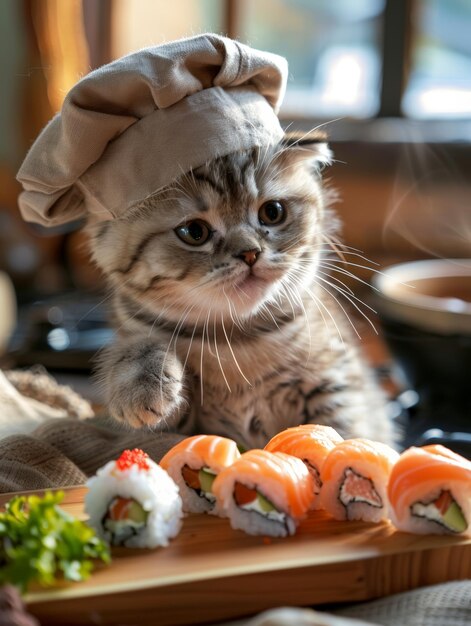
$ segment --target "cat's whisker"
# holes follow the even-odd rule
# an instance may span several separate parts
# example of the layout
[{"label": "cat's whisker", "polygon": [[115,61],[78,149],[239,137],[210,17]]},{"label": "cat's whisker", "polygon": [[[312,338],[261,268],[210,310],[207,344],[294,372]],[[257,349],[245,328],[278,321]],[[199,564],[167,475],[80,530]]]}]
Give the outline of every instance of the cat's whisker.
[{"label": "cat's whisker", "polygon": [[251,388],[252,384],[249,380],[245,375],[240,367],[234,352],[232,348],[231,343],[229,340],[225,326],[223,317],[221,317],[221,321],[223,330],[229,349],[234,360],[234,362],[239,372],[244,379]]},{"label": "cat's whisker", "polygon": [[263,157],[260,162],[260,165],[257,161],[257,168],[258,174],[262,177],[264,177],[271,163],[271,158],[272,157],[268,158],[269,152],[271,148],[270,144],[267,143]]},{"label": "cat's whisker", "polygon": [[331,235],[323,234],[324,239],[331,249],[332,248],[332,244],[336,244],[334,250],[337,254],[340,247],[344,255],[356,256],[373,265],[379,266],[379,264],[370,259],[363,254],[363,251],[353,247],[345,244],[335,237]]},{"label": "cat's whisker", "polygon": [[178,335],[186,319],[189,314],[194,306],[192,307],[187,307],[180,318],[178,323],[175,327],[167,346],[162,363],[161,369],[160,384],[160,392],[161,402],[163,402],[163,387],[164,373],[165,363],[171,347],[173,341],[176,333],[175,344],[175,348]]},{"label": "cat's whisker", "polygon": [[129,278],[120,285],[118,286],[113,285],[109,285],[108,288],[109,293],[102,299],[97,303],[89,309],[75,322],[75,326],[72,328],[78,328],[78,325],[91,313],[97,309],[101,306],[106,302],[115,297],[122,285],[132,280]]},{"label": "cat's whisker", "polygon": [[291,142],[291,145],[296,145],[310,136],[310,135],[324,126],[335,123],[335,122],[340,121],[344,119],[343,117],[339,117],[331,120],[328,120],[310,129],[303,135],[302,135],[295,140]]},{"label": "cat's whisker", "polygon": [[[377,287],[367,281],[360,278],[360,277],[346,269],[343,265],[354,265],[348,261],[342,261],[342,267],[339,267],[337,259],[327,258],[320,256],[318,257],[310,257],[298,259],[297,263],[305,265],[310,265],[314,262],[318,262],[320,268],[322,267],[330,272],[335,272],[343,274],[355,280],[376,291],[378,291]],[[280,268],[286,267],[291,269],[291,263],[289,262],[279,264]],[[366,266],[360,266],[366,269],[368,269],[375,272],[374,268],[369,268]],[[345,287],[349,289],[346,285],[344,284]]]},{"label": "cat's whisker", "polygon": [[234,291],[236,296],[238,297],[240,303],[241,302],[243,305],[243,297],[241,296],[245,296],[245,299],[247,299],[247,295],[238,285],[234,284],[233,283],[232,287]]},{"label": "cat's whisker", "polygon": [[222,290],[225,298],[228,304],[228,308],[230,317],[232,322],[231,333],[232,335],[232,331],[234,327],[237,327],[243,333],[243,329],[239,322],[238,318],[237,317],[236,311],[234,311],[236,319],[235,320],[232,311],[232,303],[225,291],[224,286],[223,286]]},{"label": "cat's whisker", "polygon": [[[209,322],[210,311],[209,310],[205,322],[203,325],[201,342],[200,357],[200,400],[201,406],[203,406],[204,398],[204,371],[203,367],[204,351],[205,335],[205,331],[207,334],[207,326]],[[208,346],[209,344],[209,337],[208,339]]]},{"label": "cat's whisker", "polygon": [[345,259],[344,252],[342,248],[333,238],[327,236],[329,235],[323,233],[322,237],[332,249],[338,256],[340,258],[344,261],[345,261]]},{"label": "cat's whisker", "polygon": [[[380,275],[385,275],[384,272],[375,269],[370,267],[358,264],[351,262],[347,262],[346,265],[356,267],[367,270],[373,273]],[[339,268],[335,259],[330,259],[327,261],[330,265],[332,270],[335,271],[339,271],[343,268]],[[355,277],[354,273],[351,277]],[[370,286],[374,289],[372,285]]]},{"label": "cat's whisker", "polygon": [[357,252],[346,250],[342,250],[342,260],[338,259],[338,254],[330,247],[326,248],[321,246],[315,246],[314,251],[320,254],[328,254],[330,259],[334,260],[338,263],[341,262],[346,264],[350,264],[348,260],[343,257],[348,256],[354,256],[360,258],[373,265],[379,266],[378,264],[361,254]]},{"label": "cat's whisker", "polygon": [[[210,304],[208,308],[209,308],[207,317],[205,322],[206,330],[206,336],[209,355],[214,358],[216,358],[216,355],[212,348],[211,340],[210,339],[210,327],[209,325],[212,309]],[[216,319],[216,316],[213,318]]]},{"label": "cat's whisker", "polygon": [[376,314],[377,313],[374,309],[357,297],[353,295],[351,296],[342,288],[319,276],[318,279],[326,283],[345,297],[358,311],[365,319],[370,325],[376,334],[378,334],[378,332],[372,321],[369,318],[361,309],[354,300],[358,301],[364,306]]},{"label": "cat's whisker", "polygon": [[325,324],[328,333],[331,340],[330,329],[326,319],[322,313],[321,307],[327,313],[331,320],[337,332],[342,345],[346,345],[344,339],[339,327],[330,311],[322,301],[308,288],[306,288],[306,292],[311,298],[314,303],[317,307]]},{"label": "cat's whisker", "polygon": [[264,152],[262,157],[262,147],[258,147],[256,153],[257,157],[256,159],[255,168],[258,174],[263,176],[266,171],[267,164],[270,162],[267,159],[268,153],[271,147],[267,142]]},{"label": "cat's whisker", "polygon": [[282,252],[285,254],[295,247],[305,238],[305,234],[302,234],[297,237],[291,240],[288,240],[286,246],[283,246]]},{"label": "cat's whisker", "polygon": [[296,315],[295,309],[293,305],[293,303],[290,297],[289,296],[289,287],[287,283],[284,283],[283,285],[284,291],[285,289],[286,298],[291,309],[292,313],[293,319],[295,319]]},{"label": "cat's whisker", "polygon": [[261,308],[267,313],[273,322],[278,331],[282,334],[284,334],[284,332],[279,326],[276,320],[276,319],[266,304],[262,304]]},{"label": "cat's whisker", "polygon": [[[192,200],[195,200],[189,196],[187,190],[185,189],[184,182],[189,182],[189,176],[190,172],[183,169],[183,167],[178,162],[178,167],[182,175],[172,183],[172,187],[176,187],[178,190],[182,191],[185,196]],[[193,172],[190,173],[193,174]]]},{"label": "cat's whisker", "polygon": [[74,329],[75,328],[77,328],[80,323],[89,315],[105,303],[115,296],[115,292],[111,292],[113,293],[110,293],[96,304],[85,312],[75,323]]},{"label": "cat's whisker", "polygon": [[322,285],[318,282],[317,278],[320,280],[324,280],[319,277],[316,277],[315,281],[318,287],[322,289],[329,294],[332,299],[336,302],[344,314],[358,338],[361,340],[361,336],[358,331],[350,316],[345,308],[339,300],[329,289]]},{"label": "cat's whisker", "polygon": [[[296,283],[294,280],[291,286],[285,285],[284,286],[294,297],[301,309],[305,318],[306,322],[306,326],[308,331],[309,341],[309,347],[308,354],[306,359],[305,366],[306,367],[310,359],[312,346],[312,338],[310,325],[308,316],[305,308],[304,303],[299,293],[296,288]],[[292,289],[294,290],[294,295],[292,290]]]},{"label": "cat's whisker", "polygon": [[[377,287],[367,281],[362,279],[353,273],[348,271],[344,268],[334,267],[323,262],[319,263],[319,268],[323,268],[327,270],[328,275],[329,275],[334,279],[332,272],[336,272],[355,280],[361,283],[367,287],[376,291],[378,291]],[[346,286],[344,282],[343,284]]]},{"label": "cat's whisker", "polygon": [[[218,349],[216,319],[216,315],[214,318],[214,345],[220,370],[223,377],[225,383],[229,391],[229,393],[232,393],[231,388],[225,374],[222,364]],[[221,322],[222,320],[222,312],[221,314]]]},{"label": "cat's whisker", "polygon": [[310,321],[303,301],[301,295],[297,289],[295,284],[293,287],[296,293],[303,311],[304,316],[306,320],[306,326],[308,331],[309,343],[309,347],[308,354],[306,358],[305,365],[303,366],[307,367],[311,357],[312,347],[312,337]]},{"label": "cat's whisker", "polygon": [[189,357],[193,342],[194,338],[201,314],[201,312],[200,312],[194,325],[190,340],[190,341],[185,359],[183,365],[183,371],[185,371],[186,367]]},{"label": "cat's whisker", "polygon": [[323,264],[319,264],[318,273],[328,277],[333,281],[340,284],[351,296],[355,295],[352,289],[337,277],[333,276],[328,272],[323,271],[319,268],[324,266],[321,265]]},{"label": "cat's whisker", "polygon": [[274,294],[273,299],[273,303],[276,308],[282,313],[284,313],[283,304],[283,295],[281,292],[281,287],[283,286],[283,282],[281,281],[280,289]]}]

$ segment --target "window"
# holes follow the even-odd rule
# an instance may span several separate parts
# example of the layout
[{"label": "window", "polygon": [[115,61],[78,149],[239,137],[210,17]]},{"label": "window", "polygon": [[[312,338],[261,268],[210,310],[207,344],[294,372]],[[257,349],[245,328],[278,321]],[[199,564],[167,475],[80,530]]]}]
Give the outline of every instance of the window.
[{"label": "window", "polygon": [[407,116],[422,118],[435,118],[471,116],[471,3],[467,0],[421,0],[415,3],[415,10],[412,16],[412,27],[415,33],[411,54],[411,69],[409,82],[403,99],[403,110]]},{"label": "window", "polygon": [[412,118],[434,118],[471,117],[471,2],[467,0],[182,0],[172,4],[165,0],[114,0],[112,4],[111,37],[112,41],[111,56],[115,58],[138,48],[202,32],[211,31],[234,36],[255,47],[279,53],[288,59],[290,66],[288,89],[282,112],[284,117],[301,117],[332,118],[337,116],[358,118],[405,115]]},{"label": "window", "polygon": [[370,117],[377,112],[379,104],[380,64],[380,46],[384,0],[336,0],[317,0],[313,2],[308,0],[263,0],[247,3],[241,38],[256,47],[276,52],[288,58],[290,70],[287,94],[283,105],[282,114],[291,117],[313,115],[317,117],[340,116]]}]

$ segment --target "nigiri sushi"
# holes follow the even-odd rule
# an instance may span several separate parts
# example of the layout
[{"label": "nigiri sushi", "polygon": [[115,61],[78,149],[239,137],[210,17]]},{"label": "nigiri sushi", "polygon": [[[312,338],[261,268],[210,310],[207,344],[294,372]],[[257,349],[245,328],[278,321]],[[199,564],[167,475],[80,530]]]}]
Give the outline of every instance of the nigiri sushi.
[{"label": "nigiri sushi", "polygon": [[178,485],[183,502],[183,511],[197,513],[205,512],[219,514],[215,509],[215,497],[212,491],[213,482],[220,471],[229,466],[240,457],[240,453],[235,442],[230,439],[214,435],[197,435],[185,439],[174,446],[160,461],[160,466],[165,469]]},{"label": "nigiri sushi", "polygon": [[232,527],[254,535],[286,536],[294,534],[299,523],[306,515],[312,504],[314,496],[313,479],[305,465],[301,460],[283,453],[273,453],[263,450],[252,450],[245,453],[229,467],[221,472],[213,484],[213,492],[217,500],[217,505],[229,518]]},{"label": "nigiri sushi", "polygon": [[319,497],[322,485],[320,471],[326,457],[336,444],[340,443],[344,439],[332,428],[324,425],[306,424],[289,428],[275,435],[267,444],[264,449],[271,452],[283,452],[301,459],[306,465],[313,478],[314,493],[315,497],[313,500],[312,508],[317,510],[320,506],[320,499]]},{"label": "nigiri sushi", "polygon": [[360,520],[378,522],[388,517],[387,485],[392,467],[399,457],[397,452],[385,444],[365,439],[350,439],[337,444],[330,452],[325,460],[321,470],[321,478],[323,485],[320,498],[322,507],[336,519],[341,520]]},{"label": "nigiri sushi", "polygon": [[430,445],[420,448],[412,447],[402,453],[391,474],[388,490],[391,509],[391,519],[398,529],[408,532],[424,534],[428,533],[441,534],[465,534],[471,532],[471,462],[441,445]]},{"label": "nigiri sushi", "polygon": [[170,539],[176,536],[181,529],[183,513],[181,500],[177,486],[167,473],[155,463],[141,449],[124,450],[119,459],[111,461],[97,471],[96,475],[87,481],[88,491],[85,497],[85,510],[89,517],[89,523],[97,532],[99,536],[114,545],[151,548],[168,545]]}]

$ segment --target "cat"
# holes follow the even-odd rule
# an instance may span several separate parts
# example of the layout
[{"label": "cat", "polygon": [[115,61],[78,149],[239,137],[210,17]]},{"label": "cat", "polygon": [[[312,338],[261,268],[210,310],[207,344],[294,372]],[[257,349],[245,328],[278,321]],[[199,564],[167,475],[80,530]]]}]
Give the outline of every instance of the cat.
[{"label": "cat", "polygon": [[92,257],[107,279],[113,293],[116,340],[100,357],[99,373],[110,414],[131,427],[147,427],[162,434],[162,453],[184,435],[210,433],[230,437],[246,448],[263,447],[278,431],[303,423],[318,423],[333,426],[343,437],[366,437],[393,444],[396,433],[386,411],[384,398],[355,344],[345,306],[331,288],[337,284],[344,295],[350,293],[326,273],[332,265],[339,224],[332,208],[333,194],[322,181],[321,169],[331,161],[331,152],[323,137],[313,133],[303,140],[287,136],[278,144],[222,156],[181,176],[176,182],[132,208],[125,217],[89,227]]}]

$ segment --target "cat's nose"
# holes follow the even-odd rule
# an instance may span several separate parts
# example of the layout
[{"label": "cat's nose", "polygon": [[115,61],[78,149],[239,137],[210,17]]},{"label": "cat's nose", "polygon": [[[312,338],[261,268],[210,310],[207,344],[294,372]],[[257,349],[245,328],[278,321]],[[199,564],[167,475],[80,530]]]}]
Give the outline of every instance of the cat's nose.
[{"label": "cat's nose", "polygon": [[249,250],[243,251],[237,255],[235,255],[236,257],[242,259],[249,267],[253,266],[256,262],[261,251],[260,249],[253,249]]}]

